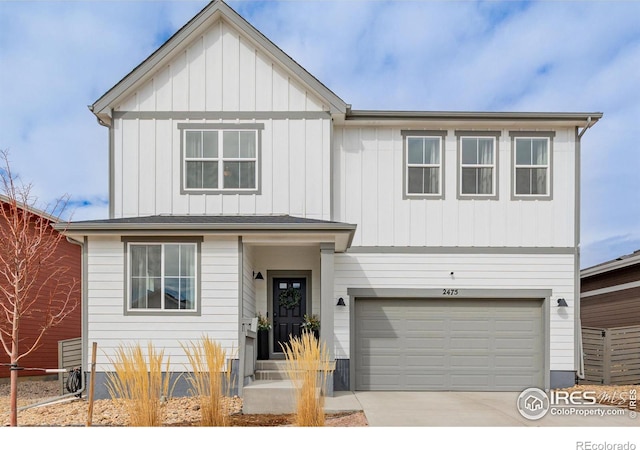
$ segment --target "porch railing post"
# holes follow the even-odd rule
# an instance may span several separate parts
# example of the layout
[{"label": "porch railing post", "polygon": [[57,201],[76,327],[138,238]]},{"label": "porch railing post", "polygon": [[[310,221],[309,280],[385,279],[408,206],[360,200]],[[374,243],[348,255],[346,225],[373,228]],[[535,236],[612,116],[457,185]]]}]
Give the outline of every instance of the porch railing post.
[{"label": "porch railing post", "polygon": [[[334,344],[334,267],[335,243],[321,243],[320,248],[321,255],[320,274],[321,305],[320,312],[320,340],[326,344],[328,355],[332,364],[335,359]],[[333,396],[333,374],[330,375],[327,385],[327,395]]]}]

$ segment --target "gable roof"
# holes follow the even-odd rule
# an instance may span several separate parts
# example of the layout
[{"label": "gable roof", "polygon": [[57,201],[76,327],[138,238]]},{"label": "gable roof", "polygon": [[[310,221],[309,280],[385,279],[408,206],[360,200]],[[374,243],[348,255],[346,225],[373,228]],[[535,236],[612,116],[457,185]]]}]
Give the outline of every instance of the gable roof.
[{"label": "gable roof", "polygon": [[218,229],[229,228],[236,230],[240,226],[260,228],[283,227],[303,228],[307,227],[355,230],[355,225],[340,222],[283,215],[203,215],[159,215],[78,221],[68,223],[68,230],[105,229],[116,229],[139,226],[143,227],[152,226],[177,228],[210,227]]},{"label": "gable roof", "polygon": [[640,250],[635,250],[632,254],[624,255],[612,260],[601,263],[591,267],[587,268],[581,270],[581,278],[584,278],[609,272],[620,269],[626,268],[640,263]]},{"label": "gable roof", "polygon": [[[57,223],[60,219],[48,212],[39,209],[31,205],[26,204],[19,201],[15,200],[18,208],[22,210],[28,211],[30,213],[43,218],[47,220],[51,223]],[[11,198],[3,194],[0,194],[0,204],[3,208],[6,205],[10,205],[13,201]]]},{"label": "gable roof", "polygon": [[256,45],[262,48],[330,105],[332,113],[344,114],[348,108],[347,104],[328,88],[260,32],[234,10],[221,0],[215,0],[210,3],[172,36],[161,46],[89,107],[102,123],[109,124],[111,120],[111,108],[147,79],[148,75],[152,73],[156,67],[186,46],[191,36],[209,26],[221,17],[241,30],[254,41]]},{"label": "gable roof", "polygon": [[159,233],[164,236],[176,234],[181,235],[200,235],[204,233],[223,234],[286,234],[290,236],[294,234],[307,234],[322,235],[335,238],[337,252],[343,252],[351,246],[357,226],[349,223],[298,217],[287,215],[154,215],[148,216],[79,221],[59,224],[53,227],[62,230],[71,235],[75,234],[84,235],[96,234],[129,235],[147,235],[155,233]]}]

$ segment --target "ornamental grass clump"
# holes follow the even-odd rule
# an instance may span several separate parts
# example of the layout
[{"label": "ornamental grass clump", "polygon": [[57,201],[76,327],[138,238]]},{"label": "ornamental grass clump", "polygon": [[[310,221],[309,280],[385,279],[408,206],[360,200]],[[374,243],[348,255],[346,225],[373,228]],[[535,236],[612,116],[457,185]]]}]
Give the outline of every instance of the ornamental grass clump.
[{"label": "ornamental grass clump", "polygon": [[169,358],[163,372],[164,351],[156,351],[150,342],[147,347],[147,354],[146,358],[140,345],[130,346],[121,346],[117,349],[115,358],[110,361],[115,371],[107,374],[107,388],[109,393],[114,401],[123,403],[124,408],[129,417],[129,426],[162,426],[162,418],[161,401],[169,395]]},{"label": "ornamental grass clump", "polygon": [[326,344],[318,341],[312,333],[305,332],[299,337],[291,337],[288,343],[281,344],[287,360],[287,373],[294,385],[296,402],[295,425],[300,426],[324,426],[325,421],[324,406],[324,396],[327,378],[330,373],[330,366]]},{"label": "ornamental grass clump", "polygon": [[191,372],[187,379],[191,386],[192,395],[199,397],[202,417],[200,426],[226,426],[228,421],[228,412],[224,402],[225,389],[231,389],[231,375],[230,364],[226,364],[226,353],[220,344],[205,335],[199,343],[190,342],[189,346],[182,345],[191,366]]}]

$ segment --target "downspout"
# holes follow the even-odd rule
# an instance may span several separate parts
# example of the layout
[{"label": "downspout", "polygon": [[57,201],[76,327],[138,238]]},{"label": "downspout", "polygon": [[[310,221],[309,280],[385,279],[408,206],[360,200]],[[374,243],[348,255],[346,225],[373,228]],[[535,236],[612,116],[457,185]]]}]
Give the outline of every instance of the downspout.
[{"label": "downspout", "polygon": [[[580,379],[585,379],[584,370],[584,353],[581,328],[581,305],[580,288],[581,284],[580,269],[580,237],[579,233],[580,227],[576,227],[578,233],[576,236],[576,274],[574,307],[576,320],[575,321],[576,326],[575,337],[577,344],[578,361],[576,375]],[[577,162],[576,166],[577,176],[576,185],[578,189],[576,196],[576,218],[579,222],[581,213],[580,206],[581,196],[580,187],[581,139],[588,129],[598,121],[588,117],[586,124],[580,132],[576,131],[576,152]]]},{"label": "downspout", "polygon": [[[85,265],[86,263],[85,242],[81,242],[67,236],[66,239],[69,243],[81,246],[81,304],[81,354],[81,365],[80,388],[78,391],[61,395],[39,402],[18,408],[18,412],[28,409],[41,406],[73,400],[75,398],[80,398],[86,387],[84,372],[85,362],[85,347],[84,343],[85,317],[84,313],[86,309],[84,306],[86,295],[85,283],[86,275]],[[51,369],[45,371],[48,373],[61,373],[61,369]]]}]

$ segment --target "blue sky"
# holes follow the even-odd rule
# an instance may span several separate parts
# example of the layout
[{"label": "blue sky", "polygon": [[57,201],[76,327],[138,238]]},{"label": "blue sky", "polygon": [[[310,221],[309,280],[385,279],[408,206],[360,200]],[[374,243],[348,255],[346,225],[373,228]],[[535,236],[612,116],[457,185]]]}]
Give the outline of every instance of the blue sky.
[{"label": "blue sky", "polygon": [[[355,109],[497,111],[602,111],[605,117],[584,135],[582,167],[582,266],[587,267],[640,249],[640,148],[637,135],[640,125],[640,1],[366,1],[228,1],[230,6]],[[87,108],[206,5],[207,1],[0,1],[0,148],[10,150],[13,171],[32,184],[42,206],[65,193],[71,195],[74,220],[107,217],[107,129],[99,125]]]}]

